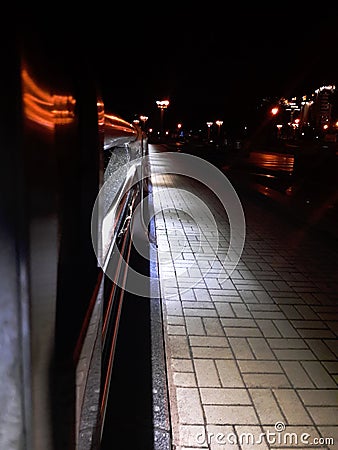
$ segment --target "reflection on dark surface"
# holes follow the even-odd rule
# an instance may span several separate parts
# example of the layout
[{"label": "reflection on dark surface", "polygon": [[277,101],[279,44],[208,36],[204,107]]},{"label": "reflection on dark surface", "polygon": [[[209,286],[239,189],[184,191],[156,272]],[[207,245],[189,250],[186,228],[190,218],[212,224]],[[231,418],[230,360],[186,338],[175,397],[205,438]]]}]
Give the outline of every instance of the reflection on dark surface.
[{"label": "reflection on dark surface", "polygon": [[299,217],[306,220],[309,225],[319,225],[332,232],[338,223],[338,158],[335,149],[326,147],[308,148],[304,145],[298,149],[292,154],[263,151],[251,151],[247,158],[233,158],[222,168],[233,182],[247,187],[280,205],[286,206]]},{"label": "reflection on dark surface", "polygon": [[233,170],[244,172],[253,182],[260,184],[265,187],[273,188],[280,192],[285,192],[294,182],[295,157],[291,154],[265,153],[252,151],[248,158],[241,159],[231,166]]},{"label": "reflection on dark surface", "polygon": [[25,115],[28,119],[37,124],[48,129],[53,129],[56,124],[58,125],[69,124],[74,120],[75,114],[75,107],[76,101],[71,95],[53,95],[42,89],[38,85],[29,74],[26,68],[23,68],[21,74]]},{"label": "reflection on dark surface", "polygon": [[137,131],[136,127],[127,121],[118,116],[119,115],[104,113],[104,149],[106,150],[110,148],[130,141],[131,138],[137,138]]},{"label": "reflection on dark surface", "polygon": [[264,153],[252,152],[250,155],[250,164],[267,169],[274,170],[292,172],[294,167],[294,155],[287,155],[272,153]]},{"label": "reflection on dark surface", "polygon": [[238,149],[225,147],[198,142],[188,145],[173,145],[173,151],[189,153],[202,158],[215,165],[224,172],[237,189],[245,188],[247,192],[257,193],[265,199],[272,201],[274,205],[282,205],[288,209],[288,215],[291,211],[302,220],[311,225],[319,225],[327,230],[333,231],[338,228],[338,145],[301,141],[294,145],[273,145],[269,147],[264,147],[250,143],[248,151],[244,151],[246,145]]}]

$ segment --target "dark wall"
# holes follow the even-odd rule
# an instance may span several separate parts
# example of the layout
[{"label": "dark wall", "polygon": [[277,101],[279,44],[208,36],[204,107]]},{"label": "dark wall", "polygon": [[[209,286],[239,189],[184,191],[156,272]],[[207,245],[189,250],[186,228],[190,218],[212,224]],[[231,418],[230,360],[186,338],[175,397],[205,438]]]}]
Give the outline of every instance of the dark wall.
[{"label": "dark wall", "polygon": [[[76,346],[99,273],[91,239],[91,212],[101,184],[103,147],[98,127],[97,105],[99,90],[92,72],[94,61],[93,53],[85,47],[90,34],[84,39],[83,29],[67,21],[47,21],[22,15],[14,27],[3,28],[1,32],[1,54],[3,65],[0,75],[2,92],[0,108],[1,181],[0,212],[0,294],[4,322],[0,328],[0,341],[11,343],[11,352],[1,355],[5,372],[11,375],[3,380],[0,397],[5,408],[15,416],[16,426],[2,434],[0,447],[10,449],[8,442],[14,442],[28,449],[73,449],[75,440],[75,394]],[[1,429],[7,430],[6,423],[0,423]]]}]

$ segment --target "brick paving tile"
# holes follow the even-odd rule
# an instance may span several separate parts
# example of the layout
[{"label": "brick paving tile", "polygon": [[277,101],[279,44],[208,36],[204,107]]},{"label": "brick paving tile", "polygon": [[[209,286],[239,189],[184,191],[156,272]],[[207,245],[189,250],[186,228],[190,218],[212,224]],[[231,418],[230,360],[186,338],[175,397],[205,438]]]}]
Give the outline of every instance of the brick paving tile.
[{"label": "brick paving tile", "polygon": [[[215,196],[204,186],[173,174],[156,175],[156,168],[161,165],[155,153],[151,153],[154,204],[157,212],[155,219],[158,245],[160,284],[162,301],[173,442],[177,450],[204,448],[209,450],[240,449],[324,448],[332,450],[338,446],[337,420],[338,414],[338,358],[337,323],[338,260],[333,248],[315,241],[312,237],[277,217],[275,213],[246,198],[241,199],[246,221],[246,236],[244,248],[237,266],[227,258],[229,227],[227,217]],[[308,433],[310,442],[293,444],[269,441],[262,433],[275,433],[278,426],[284,427],[290,438]],[[209,208],[218,226],[218,235],[213,229],[210,218],[195,200],[188,195],[189,190]],[[316,446],[313,439],[336,438],[336,445],[328,440]],[[238,438],[242,435],[244,441],[239,443]]]},{"label": "brick paving tile", "polygon": [[202,425],[180,425],[179,429],[180,441],[181,445],[185,448],[209,448],[205,445],[198,446],[199,442],[203,442],[204,438],[206,435],[206,428]]}]

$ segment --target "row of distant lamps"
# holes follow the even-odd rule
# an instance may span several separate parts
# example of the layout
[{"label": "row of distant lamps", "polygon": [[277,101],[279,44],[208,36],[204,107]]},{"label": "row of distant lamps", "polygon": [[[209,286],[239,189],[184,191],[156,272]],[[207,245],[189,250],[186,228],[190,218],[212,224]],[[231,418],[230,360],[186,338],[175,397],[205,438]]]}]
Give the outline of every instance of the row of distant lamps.
[{"label": "row of distant lamps", "polygon": [[[222,124],[223,126],[223,121],[221,120],[216,120],[215,123],[218,127],[218,137],[220,137],[220,132]],[[206,122],[208,129],[208,140],[210,140],[210,132],[212,125],[213,127],[214,122],[209,122],[211,121],[207,122]]]},{"label": "row of distant lamps", "polygon": [[[156,103],[161,113],[161,133],[163,130],[163,118],[164,110],[168,108],[169,104],[169,100],[157,100]],[[144,115],[141,115],[139,119],[141,120],[136,119],[132,121],[136,124],[139,124],[140,121],[142,121],[144,126],[145,123],[148,119],[148,117]]]},{"label": "row of distant lamps", "polygon": [[133,120],[133,123],[138,124],[140,123],[140,120],[143,124],[143,126],[148,119],[148,116],[142,115],[139,117],[139,121],[138,119]]},{"label": "row of distant lamps", "polygon": [[[163,120],[164,110],[167,109],[170,103],[169,100],[157,100],[156,102],[157,106],[160,110],[161,116],[161,132],[163,132]],[[222,124],[223,126],[223,121],[221,120],[217,120],[214,122],[209,122],[211,121],[206,122],[208,129],[208,139],[210,139],[210,130],[213,124],[215,123],[218,127],[218,136],[220,136],[220,131]],[[145,122],[148,120],[148,117],[144,115],[141,115],[140,118],[144,126]],[[134,123],[139,123],[139,120],[135,119],[137,120],[134,120]],[[179,130],[182,126],[182,124],[178,124],[178,125]]]}]

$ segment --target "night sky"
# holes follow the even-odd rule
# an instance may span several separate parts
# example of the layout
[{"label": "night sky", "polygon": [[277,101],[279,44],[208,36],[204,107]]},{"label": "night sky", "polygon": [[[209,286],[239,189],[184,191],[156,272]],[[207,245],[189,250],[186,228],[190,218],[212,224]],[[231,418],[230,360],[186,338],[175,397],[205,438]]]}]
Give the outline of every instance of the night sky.
[{"label": "night sky", "polygon": [[[202,9],[167,11],[139,15],[139,20],[118,36],[111,39],[110,44],[101,48],[105,61],[99,74],[105,99],[110,108],[123,115],[156,113],[156,99],[168,98],[171,102],[167,112],[173,119],[185,121],[214,120],[219,116],[227,116],[231,108],[231,115],[240,115],[261,97],[272,96],[289,98],[294,95],[310,93],[322,84],[336,84],[338,62],[337,53],[338,37],[337,30],[338,26],[337,15],[327,10],[323,13],[312,11],[301,11],[293,14],[282,4],[270,11],[263,9],[259,12],[254,9],[228,12],[212,6],[208,9],[205,5]],[[115,65],[109,62],[109,52],[113,59],[116,54]]]},{"label": "night sky", "polygon": [[[228,117],[242,117],[262,97],[289,97],[310,93],[323,84],[337,84],[338,14],[335,10],[304,7],[300,4],[282,2],[271,5],[270,9],[242,4],[230,4],[223,2],[191,6],[161,2],[157,6],[118,4],[97,4],[94,10],[91,4],[80,13],[61,9],[48,11],[35,22],[23,15],[26,28],[33,34],[42,30],[42,36],[53,36],[56,46],[60,38],[72,40],[76,52],[82,53],[95,77],[98,88],[108,109],[130,121],[141,114],[151,117],[158,114],[156,100],[167,98],[171,102],[166,114],[168,121],[196,124]],[[45,39],[36,38],[37,46],[44,45]]]}]

